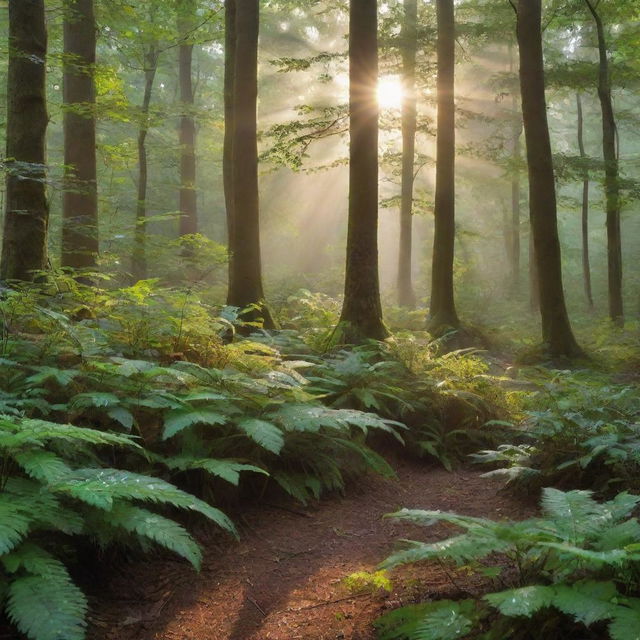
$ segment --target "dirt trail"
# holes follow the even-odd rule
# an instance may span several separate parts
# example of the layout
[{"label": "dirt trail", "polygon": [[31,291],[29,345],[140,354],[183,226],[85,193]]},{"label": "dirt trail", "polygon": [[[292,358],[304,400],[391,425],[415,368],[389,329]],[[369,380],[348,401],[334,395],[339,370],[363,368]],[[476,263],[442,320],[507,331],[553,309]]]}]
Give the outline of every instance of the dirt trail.
[{"label": "dirt trail", "polygon": [[451,473],[416,462],[397,462],[398,481],[372,477],[351,488],[346,497],[329,497],[310,508],[291,507],[295,512],[265,505],[246,510],[238,523],[242,539],[237,543],[216,536],[203,542],[207,552],[200,575],[179,563],[157,560],[130,567],[112,584],[112,600],[101,605],[93,617],[90,640],[373,640],[372,621],[386,609],[410,602],[414,596],[443,595],[456,590],[451,578],[439,566],[404,571],[411,587],[399,585],[395,592],[352,596],[340,581],[355,571],[371,571],[389,552],[398,538],[439,539],[452,534],[443,524],[427,529],[383,519],[383,515],[402,507],[449,510],[477,516],[524,518],[531,514],[529,508],[516,500],[498,492],[499,483],[479,477],[478,471],[463,470]]}]

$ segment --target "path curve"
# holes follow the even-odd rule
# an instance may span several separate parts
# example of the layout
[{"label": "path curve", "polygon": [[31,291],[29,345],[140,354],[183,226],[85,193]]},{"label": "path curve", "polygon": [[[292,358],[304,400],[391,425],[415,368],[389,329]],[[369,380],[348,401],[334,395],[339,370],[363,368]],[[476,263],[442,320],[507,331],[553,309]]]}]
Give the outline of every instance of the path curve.
[{"label": "path curve", "polygon": [[[144,562],[126,569],[111,585],[112,600],[100,604],[93,616],[88,640],[374,640],[372,621],[388,608],[411,601],[411,589],[399,585],[395,591],[353,596],[345,589],[342,579],[355,571],[371,571],[390,551],[398,538],[440,539],[453,533],[444,524],[425,529],[381,517],[401,507],[456,511],[467,515],[520,519],[532,515],[529,507],[499,491],[501,483],[480,477],[479,471],[464,469],[450,473],[417,461],[400,460],[395,464],[398,480],[369,477],[350,487],[346,497],[331,496],[308,508],[257,505],[244,512],[237,521],[242,539],[237,543],[216,535],[204,540],[205,558],[202,571],[197,575],[184,564],[162,560]],[[412,588],[420,597],[446,595],[455,587],[450,576],[436,566],[410,570]]]}]

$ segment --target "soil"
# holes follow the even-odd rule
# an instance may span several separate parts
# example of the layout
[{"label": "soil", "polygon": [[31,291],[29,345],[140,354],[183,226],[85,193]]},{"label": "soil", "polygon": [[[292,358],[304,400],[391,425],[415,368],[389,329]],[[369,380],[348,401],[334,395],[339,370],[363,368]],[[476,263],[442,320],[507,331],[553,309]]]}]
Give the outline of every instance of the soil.
[{"label": "soil", "polygon": [[234,516],[241,535],[239,543],[217,533],[199,536],[206,552],[201,572],[197,574],[185,564],[159,558],[124,567],[111,581],[106,600],[103,593],[91,617],[89,640],[374,640],[373,621],[385,611],[420,600],[477,592],[483,587],[479,580],[456,573],[436,563],[393,571],[394,591],[370,590],[358,594],[348,591],[343,578],[357,571],[376,571],[376,565],[390,553],[399,538],[434,540],[451,536],[455,531],[445,525],[423,528],[382,517],[402,507],[433,509],[494,518],[522,519],[530,516],[533,508],[503,493],[499,482],[481,477],[477,469],[449,472],[414,461],[396,461],[397,480],[369,477],[350,487],[346,496],[330,496],[309,507],[288,503],[255,505]]}]

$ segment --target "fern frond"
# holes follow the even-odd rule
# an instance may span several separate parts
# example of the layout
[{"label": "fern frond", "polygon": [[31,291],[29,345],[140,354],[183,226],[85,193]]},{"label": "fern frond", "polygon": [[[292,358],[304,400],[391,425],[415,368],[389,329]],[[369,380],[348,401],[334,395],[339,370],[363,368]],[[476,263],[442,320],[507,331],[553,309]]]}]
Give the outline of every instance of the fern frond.
[{"label": "fern frond", "polygon": [[237,422],[238,428],[242,430],[249,438],[268,451],[275,454],[279,454],[284,446],[285,442],[281,431],[277,426],[270,422],[253,418],[247,418]]},{"label": "fern frond", "polygon": [[51,483],[55,482],[71,472],[71,468],[59,457],[51,451],[32,449],[13,452],[12,457],[24,470],[31,477],[45,483]]},{"label": "fern frond", "polygon": [[62,481],[51,486],[55,491],[65,494],[91,505],[107,511],[113,509],[114,499],[128,499],[167,504],[181,508],[199,512],[232,534],[236,534],[234,525],[224,513],[201,500],[160,479],[120,470],[87,468],[76,470]]},{"label": "fern frond", "polygon": [[576,583],[572,585],[558,585],[554,586],[556,593],[553,603],[554,607],[566,614],[573,616],[575,620],[588,626],[598,621],[610,619],[614,617],[619,595],[615,586],[612,582],[603,582],[588,581]]},{"label": "fern frond", "polygon": [[169,411],[165,417],[163,436],[163,440],[167,440],[189,427],[197,424],[210,425],[221,425],[227,422],[228,416],[214,410],[206,409],[180,408]]},{"label": "fern frond", "polygon": [[640,599],[636,598],[627,598],[622,606],[618,606],[615,610],[613,619],[608,628],[611,640],[637,640],[640,635],[638,631],[640,628]]},{"label": "fern frond", "polygon": [[24,511],[24,507],[20,503],[16,503],[8,493],[4,492],[0,494],[0,554],[4,554],[9,552],[17,546],[28,533],[33,519],[29,513]]},{"label": "fern frond", "polygon": [[523,616],[530,617],[541,609],[552,605],[556,593],[554,587],[550,586],[545,586],[535,585],[526,587],[511,589],[486,595],[484,599],[506,616]]},{"label": "fern frond", "polygon": [[185,529],[174,521],[137,506],[118,502],[108,514],[108,522],[110,526],[118,527],[142,537],[147,538],[176,553],[190,562],[196,569],[200,569],[202,557],[199,546]]},{"label": "fern frond", "polygon": [[169,468],[183,471],[188,470],[199,469],[203,470],[212,475],[219,477],[236,486],[239,484],[240,476],[240,472],[247,471],[268,475],[270,474],[265,470],[254,465],[240,463],[233,460],[206,458],[201,459],[184,456],[173,456],[162,460]]},{"label": "fern frond", "polygon": [[37,575],[30,575],[14,579],[9,583],[6,609],[9,617],[19,630],[33,640],[84,640],[85,634],[87,603],[83,593],[73,584],[64,567],[59,562],[58,571]]},{"label": "fern frond", "polygon": [[105,445],[141,449],[139,445],[129,436],[107,432],[65,424],[61,424],[42,420],[17,418],[10,416],[0,416],[0,448],[13,449],[29,444],[40,445],[47,442],[56,442],[69,443],[80,442],[95,445]]}]

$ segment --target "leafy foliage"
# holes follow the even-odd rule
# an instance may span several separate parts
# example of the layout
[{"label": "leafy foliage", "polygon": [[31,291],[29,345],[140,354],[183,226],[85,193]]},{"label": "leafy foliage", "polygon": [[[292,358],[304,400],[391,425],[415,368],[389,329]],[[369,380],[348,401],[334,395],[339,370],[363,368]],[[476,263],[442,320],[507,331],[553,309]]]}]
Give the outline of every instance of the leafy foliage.
[{"label": "leafy foliage", "polygon": [[[587,628],[598,623],[608,623],[609,637],[615,640],[634,637],[627,624],[632,621],[637,630],[640,599],[633,596],[640,586],[640,524],[632,514],[640,502],[640,497],[623,492],[604,504],[594,500],[590,492],[577,490],[566,492],[549,488],[544,491],[542,502],[543,517],[517,522],[500,522],[436,511],[402,510],[391,516],[428,527],[441,521],[462,528],[463,533],[436,543],[405,541],[405,548],[394,553],[381,566],[386,569],[402,564],[436,560],[452,562],[494,577],[502,589],[485,595],[481,600],[439,601],[394,611],[381,618],[378,624],[383,639],[449,640],[483,628],[491,620],[491,630],[473,636],[493,640],[502,637],[526,637],[528,623],[535,629],[537,613],[548,616],[549,609],[556,609],[567,620]],[[493,559],[498,553],[507,563],[497,571]],[[555,637],[555,631],[547,626],[544,637]]]},{"label": "leafy foliage", "polygon": [[603,375],[583,372],[557,372],[532,401],[533,407],[527,413],[521,429],[516,432],[519,442],[501,446],[495,450],[485,450],[473,456],[477,462],[496,464],[500,468],[488,474],[507,477],[510,482],[526,486],[548,484],[590,487],[609,493],[620,486],[634,490],[639,488],[640,454],[640,398],[635,387],[613,383]]}]

